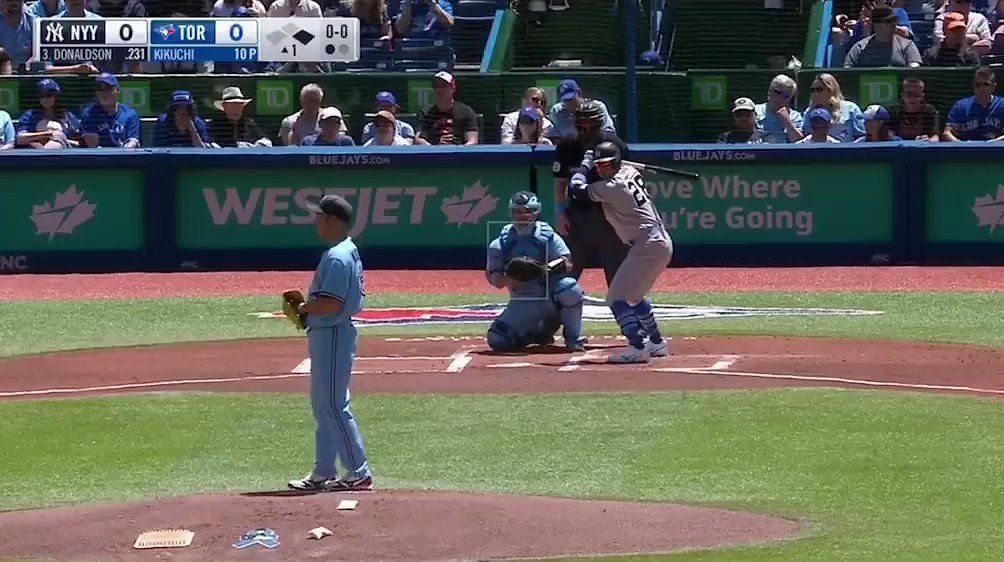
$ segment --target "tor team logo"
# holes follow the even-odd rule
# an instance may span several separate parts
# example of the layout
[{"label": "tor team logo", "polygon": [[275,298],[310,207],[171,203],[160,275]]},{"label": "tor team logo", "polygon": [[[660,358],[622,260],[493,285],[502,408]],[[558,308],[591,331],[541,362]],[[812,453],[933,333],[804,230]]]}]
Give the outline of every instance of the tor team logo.
[{"label": "tor team logo", "polygon": [[173,24],[164,24],[154,29],[154,32],[160,34],[164,40],[169,40],[177,31]]}]

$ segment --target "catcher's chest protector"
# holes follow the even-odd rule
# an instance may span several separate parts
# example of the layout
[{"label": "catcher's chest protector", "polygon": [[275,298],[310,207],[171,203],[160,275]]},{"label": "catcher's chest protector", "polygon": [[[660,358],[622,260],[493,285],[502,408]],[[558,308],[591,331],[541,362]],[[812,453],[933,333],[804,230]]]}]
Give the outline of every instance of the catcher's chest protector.
[{"label": "catcher's chest protector", "polygon": [[558,256],[547,256],[548,236],[549,229],[543,229],[539,224],[535,227],[533,235],[527,236],[519,236],[514,227],[502,236],[501,244],[503,263],[508,263],[513,257],[529,257],[543,262]]}]

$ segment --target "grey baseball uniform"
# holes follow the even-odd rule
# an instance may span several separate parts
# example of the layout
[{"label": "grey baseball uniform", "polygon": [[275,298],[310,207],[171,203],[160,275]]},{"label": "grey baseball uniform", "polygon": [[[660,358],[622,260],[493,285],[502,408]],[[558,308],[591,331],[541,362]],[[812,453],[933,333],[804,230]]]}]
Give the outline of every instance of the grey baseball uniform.
[{"label": "grey baseball uniform", "polygon": [[627,256],[617,271],[607,293],[607,304],[623,300],[633,307],[641,302],[652,288],[659,276],[672,259],[673,247],[672,241],[646,188],[641,173],[631,165],[623,164],[612,178],[591,183],[587,187],[587,193],[591,200],[601,203],[605,217],[619,237],[629,248]]}]

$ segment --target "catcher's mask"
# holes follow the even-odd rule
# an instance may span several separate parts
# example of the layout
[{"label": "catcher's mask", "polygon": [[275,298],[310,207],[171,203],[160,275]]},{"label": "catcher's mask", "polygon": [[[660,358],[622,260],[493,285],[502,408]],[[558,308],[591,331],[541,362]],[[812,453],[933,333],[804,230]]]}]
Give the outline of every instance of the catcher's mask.
[{"label": "catcher's mask", "polygon": [[539,216],[542,207],[536,195],[528,191],[519,191],[512,196],[509,203],[509,209],[513,225],[519,235],[524,236],[532,234],[536,221]]},{"label": "catcher's mask", "polygon": [[576,128],[581,139],[582,138],[589,139],[598,136],[604,121],[604,116],[602,108],[595,100],[584,100],[576,110],[574,116]]}]

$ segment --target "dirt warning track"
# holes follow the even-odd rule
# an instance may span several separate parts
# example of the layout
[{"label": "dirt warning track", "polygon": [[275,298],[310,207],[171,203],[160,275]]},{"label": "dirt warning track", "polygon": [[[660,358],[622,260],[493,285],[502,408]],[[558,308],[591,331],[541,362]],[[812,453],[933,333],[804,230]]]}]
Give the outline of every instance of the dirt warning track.
[{"label": "dirt warning track", "polygon": [[[435,337],[431,338],[362,338],[354,373],[353,390],[363,394],[442,393],[517,393],[622,392],[793,386],[832,386],[913,391],[930,391],[1004,397],[1004,350],[987,347],[882,341],[764,337],[718,337],[678,338],[672,341],[672,355],[644,365],[606,365],[605,356],[622,342],[615,338],[594,338],[585,353],[568,354],[562,348],[540,347],[521,353],[500,354],[489,351],[481,338]],[[0,399],[31,399],[117,393],[195,390],[225,392],[307,392],[309,368],[304,338],[194,343],[81,351],[0,360]]]}]

